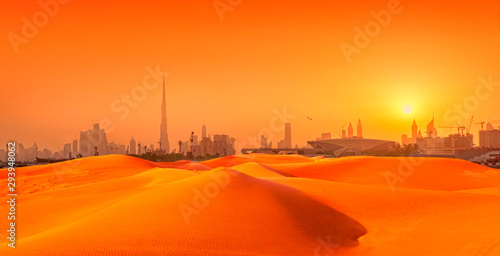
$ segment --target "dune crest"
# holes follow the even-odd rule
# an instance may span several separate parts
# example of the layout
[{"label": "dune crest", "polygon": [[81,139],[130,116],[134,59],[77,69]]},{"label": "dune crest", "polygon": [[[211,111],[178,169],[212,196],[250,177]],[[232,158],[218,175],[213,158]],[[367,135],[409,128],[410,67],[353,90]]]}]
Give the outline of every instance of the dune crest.
[{"label": "dune crest", "polygon": [[243,155],[227,156],[205,161],[199,163],[212,168],[219,167],[230,167],[241,164],[251,162],[262,164],[268,164],[275,163],[273,164],[284,163],[297,163],[312,162],[317,161],[317,159],[304,156],[300,155],[276,155],[255,154]]},{"label": "dune crest", "polygon": [[394,188],[407,188],[450,191],[495,187],[500,185],[500,171],[457,159],[400,157],[344,157],[346,158],[325,159],[315,162],[291,164],[269,164],[268,166],[273,169],[284,172],[297,177],[309,178],[357,184],[367,185],[388,186]]}]

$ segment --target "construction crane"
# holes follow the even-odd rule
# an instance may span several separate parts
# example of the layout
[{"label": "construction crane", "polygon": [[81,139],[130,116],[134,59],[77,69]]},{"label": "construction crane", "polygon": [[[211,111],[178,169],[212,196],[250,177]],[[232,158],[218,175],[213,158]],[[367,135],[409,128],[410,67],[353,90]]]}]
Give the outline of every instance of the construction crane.
[{"label": "construction crane", "polygon": [[473,124],[480,124],[481,126],[481,131],[485,130],[484,129],[484,126],[485,122],[477,122]]},{"label": "construction crane", "polygon": [[345,127],[347,123],[347,119],[342,127],[341,136],[339,137],[344,138],[346,137],[346,134]]},{"label": "construction crane", "polygon": [[456,128],[458,131],[459,136],[460,134],[464,135],[464,131],[466,128],[467,127],[456,125],[458,126],[441,126],[438,128],[449,128],[451,129]]},{"label": "construction crane", "polygon": [[473,122],[474,116],[472,116],[471,119],[470,123],[467,129],[467,135],[471,134],[470,133],[471,127]]}]

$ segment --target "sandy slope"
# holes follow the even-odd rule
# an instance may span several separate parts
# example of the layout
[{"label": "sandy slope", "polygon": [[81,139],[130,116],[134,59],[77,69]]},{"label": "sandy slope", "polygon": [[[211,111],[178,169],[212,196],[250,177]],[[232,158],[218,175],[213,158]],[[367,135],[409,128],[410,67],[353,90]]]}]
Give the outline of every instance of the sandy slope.
[{"label": "sandy slope", "polygon": [[349,215],[364,224],[369,233],[361,239],[360,246],[343,251],[343,255],[470,255],[500,255],[500,214],[500,196],[483,195],[452,192],[406,189],[398,189],[397,193],[389,189],[375,186],[359,185],[309,179],[269,178],[271,180],[289,186],[297,188],[314,198]]},{"label": "sandy slope", "polygon": [[334,181],[357,184],[385,186],[396,188],[411,188],[450,191],[459,190],[495,187],[500,185],[500,170],[485,167],[462,160],[450,159],[429,158],[377,157],[345,157],[347,158],[326,159],[316,162],[292,164],[272,164],[266,165],[270,168],[288,173],[294,176],[301,177]]},{"label": "sandy slope", "polygon": [[214,159],[202,162],[199,163],[212,168],[219,167],[230,167],[241,164],[251,162],[263,164],[270,164],[293,163],[301,163],[312,162],[316,161],[316,158],[311,158],[299,155],[273,155],[255,154],[250,155],[246,155],[228,156]]},{"label": "sandy slope", "polygon": [[163,162],[159,163],[164,167],[169,168],[175,168],[189,170],[209,170],[213,169],[209,167],[202,164],[193,162],[188,160],[179,160],[181,161],[169,162]]},{"label": "sandy slope", "polygon": [[[319,159],[300,156],[279,156],[257,155],[228,157],[197,163],[182,161],[171,163],[154,163],[130,157],[113,155],[79,160],[75,162],[24,168],[19,169],[22,195],[18,199],[18,249],[7,248],[4,238],[0,244],[0,255],[304,255],[500,255],[500,197],[497,171],[461,161],[442,159],[419,159],[414,172],[393,190],[387,185],[384,172],[398,172],[400,163],[411,160],[403,158],[367,158]],[[5,187],[5,170],[0,170],[0,185]],[[0,211],[7,212],[6,204],[1,204]],[[2,220],[0,230],[7,230]]]}]

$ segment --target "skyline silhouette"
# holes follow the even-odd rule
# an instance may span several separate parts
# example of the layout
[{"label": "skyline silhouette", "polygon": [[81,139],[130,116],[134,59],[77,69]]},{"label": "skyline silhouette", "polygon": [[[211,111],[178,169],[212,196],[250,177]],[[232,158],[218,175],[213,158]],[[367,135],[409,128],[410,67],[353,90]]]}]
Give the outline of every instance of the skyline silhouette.
[{"label": "skyline silhouette", "polygon": [[[237,140],[248,141],[248,136],[257,137],[259,130],[269,128],[269,121],[275,117],[273,110],[286,108],[289,114],[295,115],[293,141],[304,143],[324,132],[338,133],[346,120],[362,119],[367,128],[365,136],[398,141],[410,122],[427,123],[434,111],[437,123],[443,126],[466,125],[473,114],[478,122],[500,119],[496,112],[500,61],[500,37],[493,35],[499,20],[494,1],[471,2],[399,1],[400,12],[392,15],[388,24],[381,19],[391,1],[348,2],[302,1],[245,2],[224,14],[223,22],[211,3],[150,1],[146,3],[87,3],[72,1],[60,6],[57,12],[25,43],[19,43],[17,53],[8,37],[3,40],[0,81],[4,86],[0,99],[4,125],[0,134],[0,141],[14,139],[55,148],[73,139],[75,130],[85,130],[92,124],[91,120],[111,119],[115,129],[110,135],[116,141],[128,141],[131,136],[144,135],[142,140],[157,144],[158,138],[158,108],[161,103],[161,75],[157,80],[154,74],[158,65],[167,72],[169,135],[170,144],[183,138],[204,120],[214,130],[233,135]],[[34,15],[45,11],[37,2],[1,2],[0,7],[10,11],[0,18],[2,31],[22,36],[25,24],[32,23]],[[373,22],[379,23],[380,32],[369,39],[369,44],[347,62],[340,46],[343,42],[353,45]],[[126,118],[113,111],[114,102],[124,95],[128,95],[136,107],[130,108]],[[133,88],[140,86],[148,75],[148,85],[159,85],[147,91],[142,101],[136,101],[143,96]],[[412,106],[412,114],[406,114],[402,109],[407,105]],[[472,129],[476,135],[480,128],[475,124]]]}]

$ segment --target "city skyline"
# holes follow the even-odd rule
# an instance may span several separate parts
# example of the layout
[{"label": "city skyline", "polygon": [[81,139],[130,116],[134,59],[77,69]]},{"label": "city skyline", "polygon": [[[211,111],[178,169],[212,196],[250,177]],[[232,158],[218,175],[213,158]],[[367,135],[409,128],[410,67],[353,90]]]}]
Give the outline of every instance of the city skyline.
[{"label": "city skyline", "polygon": [[[294,133],[289,131],[287,135],[287,125],[291,123],[285,123],[281,132],[277,133],[275,139],[265,138],[266,144],[275,145],[271,148],[295,148],[297,145],[299,148],[308,147],[307,141],[314,140],[315,135],[310,135],[308,140],[290,144]],[[424,128],[423,133],[417,124],[415,118],[412,123],[411,128],[394,135],[399,138],[394,140],[402,145],[415,143],[414,138],[421,137],[425,137],[428,132]],[[358,137],[363,137],[363,131],[361,119],[358,119],[355,132],[351,122],[345,122],[350,124],[346,130],[341,128],[337,131],[330,131],[326,130],[320,134],[331,136],[327,138]],[[493,121],[483,122],[472,122],[471,131],[473,131],[472,127],[479,127],[476,133],[471,133],[474,137],[474,145],[480,146],[480,131],[493,130],[498,131],[500,128],[500,121]],[[74,150],[76,138],[62,144],[57,148],[52,148],[42,145],[36,141],[32,142],[26,142],[16,139],[11,139],[4,142],[16,141],[24,145],[31,145],[35,144],[39,147],[39,151],[47,149],[54,153],[64,151],[67,144],[72,144],[70,145]],[[109,142],[118,145],[124,145],[129,146],[131,140],[148,147],[148,151],[152,145],[155,150],[160,148],[158,142],[162,140],[157,138],[157,142],[138,139],[136,141],[137,136],[130,136],[129,140],[122,141],[110,139]],[[433,137],[440,136],[448,136],[458,133],[453,130],[460,127],[452,127],[440,128],[433,125],[434,119],[430,119],[430,121],[425,122],[427,126],[432,124],[432,128],[434,132]],[[204,133],[208,137],[224,133],[219,132],[207,134],[204,120],[199,134],[196,128],[184,137],[178,139],[184,142],[189,140],[190,133],[194,133],[196,137],[205,138]],[[96,126],[99,127],[99,123],[93,123],[93,129],[80,131],[80,141],[82,138],[82,133],[96,131]],[[259,137],[257,142],[253,141],[254,148],[262,147],[262,137]],[[238,140],[236,143],[236,151],[239,152],[245,147],[238,147]],[[175,144],[168,152],[173,153],[177,148]],[[246,146],[251,149],[250,144],[242,143],[240,145]],[[108,139],[104,134],[105,138],[103,142],[108,143]],[[162,125],[160,125],[160,138],[162,133]],[[407,137],[407,131],[411,131],[410,134],[411,137]],[[80,152],[81,150],[81,144],[77,144]],[[381,138],[375,135],[371,138]],[[285,146],[280,146],[280,143],[284,143]],[[121,150],[120,153],[129,152]],[[93,154],[83,155],[90,156]],[[161,109],[163,111],[163,103]],[[89,150],[82,150],[90,152]],[[97,128],[99,131],[101,128]],[[345,135],[342,135],[344,131]],[[413,130],[415,128],[418,130]]]},{"label": "city skyline", "polygon": [[[407,133],[407,122],[427,123],[434,111],[437,124],[445,126],[466,125],[473,114],[478,121],[499,120],[500,116],[496,113],[500,62],[500,38],[492,35],[499,20],[494,8],[488,8],[496,2],[438,2],[424,1],[383,1],[332,3],[323,1],[269,2],[246,2],[226,14],[223,22],[210,3],[150,1],[146,4],[127,2],[117,6],[113,3],[94,4],[71,1],[59,7],[58,12],[25,43],[15,44],[6,36],[2,48],[4,67],[0,72],[0,81],[5,87],[0,98],[4,126],[0,135],[0,141],[17,140],[57,149],[75,138],[75,131],[90,129],[93,120],[110,119],[114,128],[109,134],[113,141],[127,142],[132,136],[156,145],[158,138],[158,111],[162,79],[150,74],[159,70],[168,72],[168,132],[170,144],[184,138],[204,120],[212,128],[246,143],[260,137],[259,131],[270,127],[276,111],[294,116],[292,141],[302,145],[324,132],[338,133],[346,120],[362,119],[367,128],[364,136],[399,141],[401,133]],[[2,8],[10,11],[0,18],[4,35],[23,35],[23,27],[33,22],[33,16],[46,10],[37,2],[1,2]],[[341,46],[356,45],[357,39],[366,38],[366,25],[377,23],[381,33],[369,38],[369,43],[347,59]],[[142,95],[138,89],[149,74],[149,85],[158,85]],[[122,99],[127,94],[133,101],[127,112],[115,111],[113,107],[129,107]],[[391,14],[389,25],[381,18],[389,9]],[[411,115],[402,111],[405,105],[413,106]],[[477,135],[480,127],[474,124],[472,131]],[[276,131],[275,144],[281,139]],[[388,3],[399,5],[389,8]]]}]

